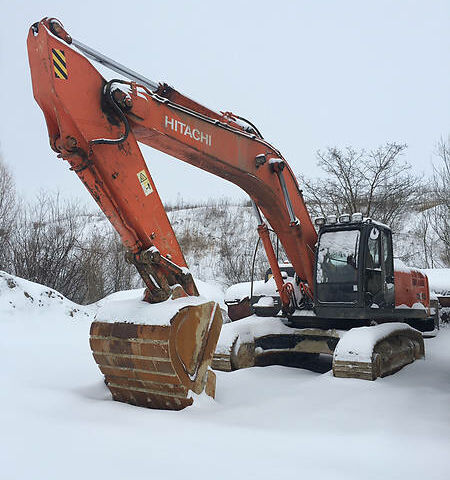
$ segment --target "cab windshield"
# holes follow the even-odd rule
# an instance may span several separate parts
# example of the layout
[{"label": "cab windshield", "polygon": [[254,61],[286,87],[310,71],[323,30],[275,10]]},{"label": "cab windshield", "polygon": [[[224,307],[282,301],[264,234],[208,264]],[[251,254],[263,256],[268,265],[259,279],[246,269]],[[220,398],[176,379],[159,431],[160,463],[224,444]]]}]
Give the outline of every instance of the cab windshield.
[{"label": "cab windshield", "polygon": [[318,291],[318,300],[321,302],[355,302],[357,299],[357,294],[358,290],[357,283],[358,253],[359,249],[360,231],[356,229],[354,230],[347,230],[330,232],[326,232],[322,234],[319,241],[318,252],[317,271],[316,275]]}]

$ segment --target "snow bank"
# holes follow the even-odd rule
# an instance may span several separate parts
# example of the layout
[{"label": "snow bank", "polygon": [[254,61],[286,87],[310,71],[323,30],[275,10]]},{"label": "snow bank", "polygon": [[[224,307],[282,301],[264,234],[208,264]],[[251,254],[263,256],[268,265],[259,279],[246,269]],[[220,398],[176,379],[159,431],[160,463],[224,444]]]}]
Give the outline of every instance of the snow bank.
[{"label": "snow bank", "polygon": [[25,314],[28,319],[33,318],[37,315],[48,315],[49,310],[56,314],[73,317],[88,316],[93,315],[93,309],[88,306],[81,306],[69,300],[55,290],[41,285],[9,274],[0,270],[0,312],[2,319],[7,317],[14,318],[19,314]]},{"label": "snow bank", "polygon": [[269,296],[263,296],[262,298],[261,296],[255,304],[253,304],[253,307],[274,307],[275,304],[274,301],[273,297]]},{"label": "snow bank", "polygon": [[210,301],[214,301],[218,303],[223,310],[227,308],[224,302],[224,294],[222,286],[216,282],[206,282],[202,281],[197,278],[194,278],[195,283],[201,296],[205,297]]},{"label": "snow bank", "polygon": [[150,304],[143,302],[144,288],[114,293],[91,305],[84,306],[74,303],[55,290],[27,280],[0,271],[0,318],[15,318],[19,313],[24,314],[29,318],[33,318],[37,315],[48,315],[50,310],[53,316],[66,316],[74,318],[82,317],[109,323],[118,322],[125,322],[143,324],[169,325],[171,319],[180,309],[189,305],[195,305],[215,301],[224,309],[223,292],[219,285],[209,284],[196,279],[195,281],[201,295],[197,297],[188,297],[171,300],[157,304]]},{"label": "snow bank", "polygon": [[404,263],[401,259],[395,258],[394,261],[394,271],[402,272],[407,273],[411,273],[412,269]]},{"label": "snow bank", "polygon": [[[225,295],[225,301],[231,301],[240,300],[246,297],[250,297],[251,291],[251,282],[243,282],[231,286],[226,290]],[[266,283],[264,280],[258,280],[253,282],[253,295],[256,296],[262,295],[269,296],[278,296],[275,280],[272,276]]]},{"label": "snow bank", "polygon": [[412,327],[400,322],[396,322],[367,327],[354,328],[343,334],[334,352],[334,359],[338,361],[349,361],[370,363],[372,360],[373,349],[378,342],[386,338],[395,331],[415,331]]},{"label": "snow bank", "polygon": [[443,268],[439,269],[421,269],[422,272],[427,275],[429,281],[429,285],[430,291],[433,291],[437,293],[441,293],[450,292],[450,268]]}]

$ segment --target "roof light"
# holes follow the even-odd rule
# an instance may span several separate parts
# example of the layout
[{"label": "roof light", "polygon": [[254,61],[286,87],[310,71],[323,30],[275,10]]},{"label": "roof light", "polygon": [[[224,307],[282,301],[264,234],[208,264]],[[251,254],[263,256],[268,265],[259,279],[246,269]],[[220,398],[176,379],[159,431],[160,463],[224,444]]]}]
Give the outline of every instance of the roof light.
[{"label": "roof light", "polygon": [[318,227],[319,227],[325,224],[325,217],[316,217],[314,221],[314,224]]},{"label": "roof light", "polygon": [[346,223],[350,222],[350,214],[349,214],[346,213],[339,216],[339,222],[342,223]]},{"label": "roof light", "polygon": [[336,224],[337,222],[337,216],[335,215],[328,215],[326,218],[326,222],[329,224]]},{"label": "roof light", "polygon": [[358,212],[359,213],[353,213],[351,218],[353,222],[362,222],[363,218],[363,217],[362,213]]}]

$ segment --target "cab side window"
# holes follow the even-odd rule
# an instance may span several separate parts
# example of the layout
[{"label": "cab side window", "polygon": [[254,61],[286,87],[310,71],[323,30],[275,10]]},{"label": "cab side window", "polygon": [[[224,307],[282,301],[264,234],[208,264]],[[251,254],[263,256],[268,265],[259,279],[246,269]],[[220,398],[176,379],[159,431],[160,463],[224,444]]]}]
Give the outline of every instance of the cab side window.
[{"label": "cab side window", "polygon": [[390,234],[383,231],[382,234],[383,258],[383,262],[385,274],[386,278],[389,278],[393,276],[393,260],[392,243],[390,239]]},{"label": "cab side window", "polygon": [[368,244],[366,264],[366,268],[373,269],[377,269],[381,267],[380,242],[380,231],[376,228],[372,228],[372,229],[369,235]]}]

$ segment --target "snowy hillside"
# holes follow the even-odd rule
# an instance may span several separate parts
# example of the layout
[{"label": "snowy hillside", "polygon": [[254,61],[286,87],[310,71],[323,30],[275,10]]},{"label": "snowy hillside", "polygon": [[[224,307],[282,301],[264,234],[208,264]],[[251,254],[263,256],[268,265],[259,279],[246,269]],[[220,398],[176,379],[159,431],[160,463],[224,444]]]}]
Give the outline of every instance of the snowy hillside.
[{"label": "snowy hillside", "polygon": [[[178,240],[186,257],[190,269],[194,276],[208,282],[216,282],[228,286],[233,283],[250,279],[252,258],[254,250],[258,237],[256,229],[257,224],[251,207],[230,204],[226,201],[219,202],[197,207],[177,209],[169,211],[168,215]],[[262,276],[267,266],[262,247],[260,247],[256,273]]]},{"label": "snowy hillside", "polygon": [[80,307],[48,288],[0,273],[0,349],[2,360],[0,407],[0,432],[1,480],[41,479],[54,480],[155,478],[160,479],[273,479],[277,478],[338,479],[447,479],[450,468],[449,453],[450,442],[450,328],[442,329],[437,338],[426,340],[427,358],[406,367],[395,375],[373,382],[334,378],[329,371],[324,373],[281,367],[254,368],[230,373],[217,372],[217,401],[204,400],[195,406],[179,412],[155,411],[113,402],[90,352],[88,340],[90,324],[97,306]]},{"label": "snowy hillside", "polygon": [[[217,282],[222,285],[227,285],[250,280],[252,258],[258,237],[256,230],[257,226],[252,208],[248,206],[230,204],[225,199],[196,207],[182,207],[169,211],[168,215],[191,270],[196,277],[209,282]],[[422,241],[417,235],[419,227],[419,216],[418,212],[412,212],[405,222],[401,231],[393,236],[394,254],[396,258],[400,258],[410,267],[421,268],[425,265]],[[450,269],[441,269],[439,274],[436,269],[424,271],[429,273],[439,284],[441,290],[443,281],[450,291]],[[259,246],[255,272],[255,279],[262,278],[268,265],[262,246]],[[281,253],[280,259],[284,259]]]}]

